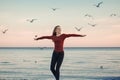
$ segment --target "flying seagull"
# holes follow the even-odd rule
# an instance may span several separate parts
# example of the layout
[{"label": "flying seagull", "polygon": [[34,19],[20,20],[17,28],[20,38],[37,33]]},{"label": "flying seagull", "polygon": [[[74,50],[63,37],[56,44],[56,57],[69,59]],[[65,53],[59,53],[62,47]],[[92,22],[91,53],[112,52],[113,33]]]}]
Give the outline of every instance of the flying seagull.
[{"label": "flying seagull", "polygon": [[98,2],[100,3],[93,5],[96,6],[98,9],[102,3],[103,5],[103,2]]},{"label": "flying seagull", "polygon": [[6,29],[1,32],[4,34],[9,30],[7,29]]},{"label": "flying seagull", "polygon": [[75,27],[76,30],[79,31],[84,27],[79,28]]},{"label": "flying seagull", "polygon": [[32,23],[36,20],[38,19],[27,19],[26,21],[30,22],[31,23]]},{"label": "flying seagull", "polygon": [[93,27],[94,27],[98,24],[91,24],[89,23],[87,24]]},{"label": "flying seagull", "polygon": [[88,14],[83,15],[86,17],[88,17],[94,19],[92,15]]},{"label": "flying seagull", "polygon": [[53,11],[55,11],[60,8],[52,8]]}]

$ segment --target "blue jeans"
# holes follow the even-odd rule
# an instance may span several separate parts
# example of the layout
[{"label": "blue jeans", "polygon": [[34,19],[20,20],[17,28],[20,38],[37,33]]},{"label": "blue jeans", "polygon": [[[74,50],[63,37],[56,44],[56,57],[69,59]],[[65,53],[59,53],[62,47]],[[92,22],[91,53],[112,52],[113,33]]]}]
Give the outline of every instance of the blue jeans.
[{"label": "blue jeans", "polygon": [[64,55],[64,51],[60,52],[58,52],[54,51],[52,55],[51,63],[50,68],[51,71],[56,79],[57,80],[59,80],[60,72],[60,68],[63,61]]}]

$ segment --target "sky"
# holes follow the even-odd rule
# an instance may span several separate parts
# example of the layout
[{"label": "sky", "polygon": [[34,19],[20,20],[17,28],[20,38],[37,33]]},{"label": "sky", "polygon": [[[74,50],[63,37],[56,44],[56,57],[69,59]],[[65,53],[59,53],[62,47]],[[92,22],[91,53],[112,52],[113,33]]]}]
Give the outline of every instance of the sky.
[{"label": "sky", "polygon": [[[42,36],[50,36],[52,33],[53,29],[56,25],[60,25],[62,30],[62,33],[71,34],[85,34],[88,36],[84,37],[71,37],[66,39],[64,43],[65,48],[66,47],[120,47],[120,0],[0,0],[0,47],[53,47],[54,45],[52,41],[51,40],[43,39],[45,40],[34,41],[33,39],[35,35]],[[100,2],[103,1],[103,5],[102,3],[99,8],[95,7],[94,5]],[[31,23],[25,20],[29,19],[34,19],[32,18],[38,19],[32,23]],[[85,17],[86,13],[93,16],[93,18]],[[81,31],[76,31],[75,27],[81,28],[82,27]],[[94,28],[87,23],[93,24],[97,24]],[[8,29],[8,31],[4,34],[1,32],[6,29]],[[55,11],[54,11],[50,8],[59,8]],[[112,14],[116,14],[118,16],[109,16]]]}]

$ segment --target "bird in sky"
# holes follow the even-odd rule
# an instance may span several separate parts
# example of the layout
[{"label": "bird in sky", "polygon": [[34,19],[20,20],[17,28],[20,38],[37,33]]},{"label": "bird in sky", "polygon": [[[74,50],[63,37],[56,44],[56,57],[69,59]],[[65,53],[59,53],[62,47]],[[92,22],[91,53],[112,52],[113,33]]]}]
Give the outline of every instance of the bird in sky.
[{"label": "bird in sky", "polygon": [[9,30],[7,29],[6,29],[1,32],[4,34]]},{"label": "bird in sky", "polygon": [[26,21],[30,22],[31,23],[32,23],[36,20],[38,19],[27,19]]},{"label": "bird in sky", "polygon": [[84,27],[79,28],[75,27],[75,29],[78,31],[82,31],[80,30]]},{"label": "bird in sky", "polygon": [[52,8],[53,11],[55,11],[60,8]]},{"label": "bird in sky", "polygon": [[98,2],[100,3],[93,5],[96,6],[98,9],[102,3],[103,5],[103,2]]},{"label": "bird in sky", "polygon": [[94,19],[92,15],[88,14],[83,15],[86,17],[88,17]]},{"label": "bird in sky", "polygon": [[94,27],[98,24],[93,24],[89,23],[87,24],[93,27]]}]

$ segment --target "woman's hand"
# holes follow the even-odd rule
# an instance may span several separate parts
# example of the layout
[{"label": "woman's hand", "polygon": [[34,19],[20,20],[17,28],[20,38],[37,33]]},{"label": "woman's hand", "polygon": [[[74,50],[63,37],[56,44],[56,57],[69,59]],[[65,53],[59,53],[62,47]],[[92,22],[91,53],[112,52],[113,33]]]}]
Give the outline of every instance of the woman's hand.
[{"label": "woman's hand", "polygon": [[33,39],[37,41],[38,39],[39,38],[35,38]]},{"label": "woman's hand", "polygon": [[84,37],[88,35],[86,35],[81,35],[81,37]]}]

